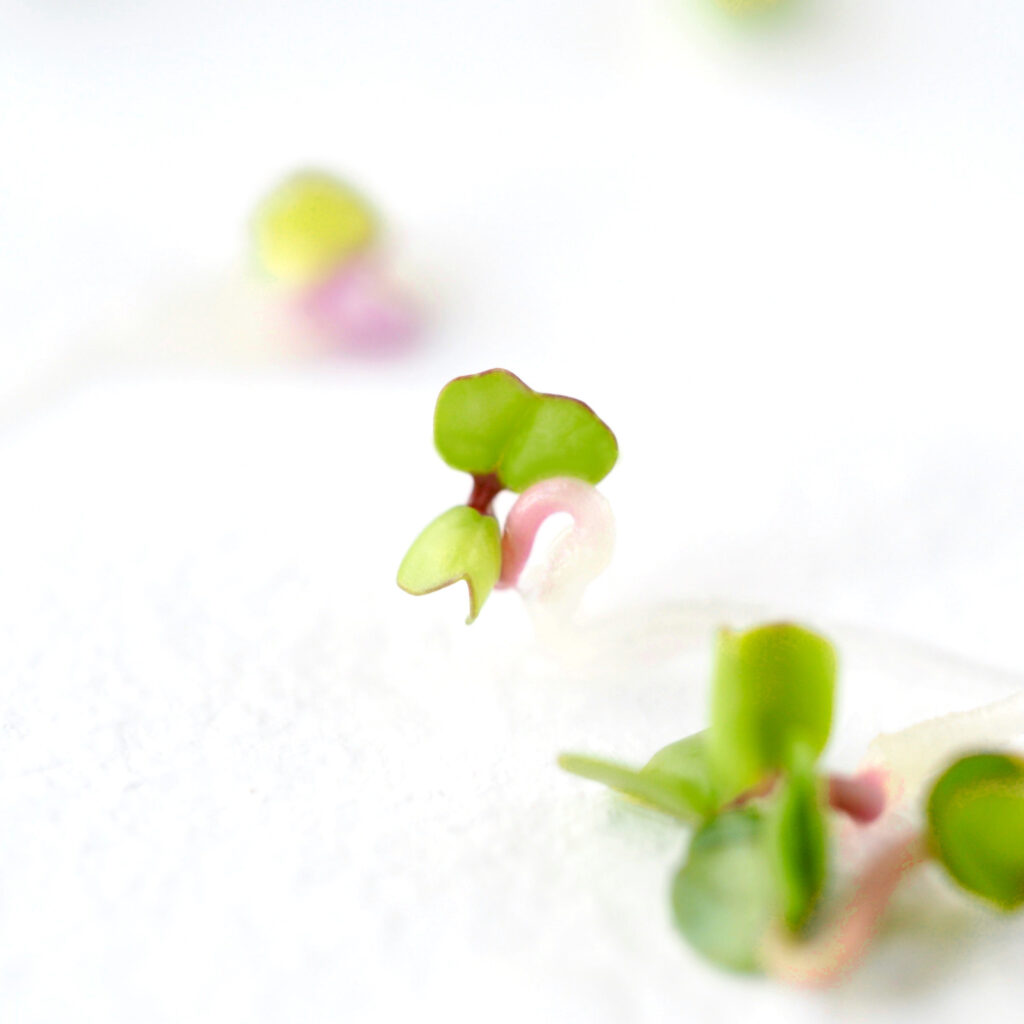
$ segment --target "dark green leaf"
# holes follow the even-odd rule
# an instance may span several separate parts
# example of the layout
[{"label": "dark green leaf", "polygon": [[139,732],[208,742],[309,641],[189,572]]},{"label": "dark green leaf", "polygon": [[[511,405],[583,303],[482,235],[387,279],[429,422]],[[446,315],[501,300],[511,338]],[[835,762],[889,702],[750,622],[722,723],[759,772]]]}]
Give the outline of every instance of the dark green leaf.
[{"label": "dark green leaf", "polygon": [[827,873],[827,825],[821,799],[821,784],[814,770],[814,759],[808,750],[804,755],[796,757],[790,772],[784,779],[774,800],[769,819],[768,838],[783,920],[792,932],[799,931],[813,911],[823,891]]}]

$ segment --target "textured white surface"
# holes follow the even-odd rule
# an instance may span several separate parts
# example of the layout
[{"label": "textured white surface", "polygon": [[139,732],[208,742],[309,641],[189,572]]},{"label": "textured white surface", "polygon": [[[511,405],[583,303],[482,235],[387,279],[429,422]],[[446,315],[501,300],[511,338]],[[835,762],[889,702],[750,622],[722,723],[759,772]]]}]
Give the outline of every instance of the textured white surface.
[{"label": "textured white surface", "polygon": [[[1020,272],[1024,7],[996,0],[804,0],[801,15],[768,31],[731,31],[695,14],[700,0],[522,0],[516,4],[303,0],[286,5],[181,0],[173,5],[9,3],[0,10],[0,195],[0,480],[0,1019],[6,1024],[335,1021],[444,1016],[453,1021],[959,1021],[1020,1006],[1024,925],[987,918],[937,896],[924,875],[866,968],[842,991],[815,997],[721,975],[697,961],[670,928],[666,888],[686,842],[678,829],[554,769],[556,751],[570,747],[636,760],[703,723],[708,629],[743,604],[822,625],[844,653],[843,709],[830,762],[852,767],[875,732],[1016,690],[1024,577]],[[505,364],[538,388],[582,396],[618,431],[623,458],[603,488],[617,516],[617,553],[585,609],[601,657],[573,669],[543,655],[517,597],[496,594],[469,630],[461,591],[413,601],[392,583],[405,544],[467,487],[432,454],[428,429],[435,391],[450,375]],[[392,246],[435,318],[422,350],[391,365],[238,369],[273,334],[259,298],[231,273],[250,206],[278,175],[308,161],[336,168],[366,187],[396,228]],[[117,336],[130,355],[208,347],[236,369],[98,375],[72,355]],[[968,661],[946,665],[863,629],[949,649]],[[32,380],[51,398],[31,417],[3,420]]]},{"label": "textured white surface", "polygon": [[[666,886],[686,843],[678,828],[553,768],[558,749],[580,748],[636,760],[703,723],[709,623],[720,617],[696,605],[663,612],[671,627],[643,626],[671,644],[616,654],[616,631],[626,630],[620,595],[653,569],[664,539],[644,538],[647,561],[616,562],[603,579],[606,651],[599,664],[573,670],[536,650],[518,597],[495,593],[475,626],[463,627],[465,593],[453,591],[413,600],[392,585],[402,546],[457,480],[428,450],[429,399],[390,385],[350,387],[341,378],[134,380],[95,388],[5,440],[0,468],[9,490],[4,512],[2,815],[5,823],[0,941],[5,1021],[382,1019],[444,1011],[453,1019],[666,1020],[741,1011],[749,1020],[908,1019],[910,1014],[951,1021],[1017,992],[1021,929],[927,898],[844,991],[817,998],[719,974],[696,960],[670,927]],[[953,666],[841,627],[833,632],[844,651],[843,712],[832,763],[852,767],[874,732],[1012,691],[1013,679]],[[827,625],[827,589],[804,597]],[[623,534],[641,532],[620,509]]]}]

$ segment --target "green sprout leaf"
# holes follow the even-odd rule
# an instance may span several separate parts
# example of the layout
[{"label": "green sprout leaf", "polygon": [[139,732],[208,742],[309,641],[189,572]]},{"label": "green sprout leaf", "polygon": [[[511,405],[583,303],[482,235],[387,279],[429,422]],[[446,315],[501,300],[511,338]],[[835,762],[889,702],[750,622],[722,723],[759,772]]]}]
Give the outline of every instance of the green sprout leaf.
[{"label": "green sprout leaf", "polygon": [[685,862],[675,877],[672,890],[672,902],[675,920],[682,933],[699,952],[719,965],[738,971],[755,971],[758,966],[758,950],[777,911],[777,896],[771,864],[766,850],[765,821],[759,812],[751,808],[741,808],[712,819],[693,837]]},{"label": "green sprout leaf", "polygon": [[1024,905],[1024,759],[1002,754],[982,753],[964,757],[953,763],[935,783],[927,803],[929,842],[934,853],[955,881],[967,890],[1005,910],[1012,910]]},{"label": "green sprout leaf", "polygon": [[814,756],[803,746],[780,787],[768,820],[768,843],[778,890],[783,921],[791,931],[798,932],[810,917],[823,891],[827,873],[827,830],[826,819],[822,806],[820,782],[814,770]]},{"label": "green sprout leaf", "polygon": [[568,475],[596,485],[615,465],[618,453],[616,437],[588,406],[574,399],[534,392],[510,372],[498,369],[454,379],[440,393],[435,410],[434,437],[438,452],[451,467],[479,476],[496,474],[503,486],[519,493],[541,480]]},{"label": "green sprout leaf", "polygon": [[713,806],[705,750],[705,733],[699,733],[664,747],[642,769],[638,770],[600,759],[574,754],[564,754],[559,759],[559,765],[565,770],[585,778],[602,783],[653,808],[694,824],[713,811]]},{"label": "green sprout leaf", "polygon": [[474,620],[499,577],[501,565],[501,542],[499,526],[493,517],[484,515],[466,506],[456,506],[432,521],[420,534],[406,553],[398,572],[398,585],[413,595],[427,594],[464,579],[467,583],[470,596],[470,613],[467,623]]},{"label": "green sprout leaf", "polygon": [[291,283],[306,284],[322,278],[371,241],[375,230],[374,217],[365,201],[350,187],[326,174],[311,171],[297,174],[283,182],[260,206],[255,216],[253,227],[258,260],[272,276]]},{"label": "green sprout leaf", "polygon": [[771,775],[788,768],[798,747],[804,745],[815,758],[825,748],[831,727],[837,661],[832,647],[823,637],[793,624],[773,624],[738,633],[723,629],[719,634],[711,703],[711,722],[708,747],[715,783],[722,800],[729,800]]}]

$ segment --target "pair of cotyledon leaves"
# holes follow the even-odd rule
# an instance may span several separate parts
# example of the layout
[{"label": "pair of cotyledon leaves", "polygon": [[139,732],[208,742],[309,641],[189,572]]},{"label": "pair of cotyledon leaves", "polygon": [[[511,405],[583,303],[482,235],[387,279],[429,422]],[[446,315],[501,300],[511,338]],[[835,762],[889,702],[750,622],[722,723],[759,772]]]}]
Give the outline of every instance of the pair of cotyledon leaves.
[{"label": "pair of cotyledon leaves", "polygon": [[[820,901],[828,879],[828,823],[816,761],[826,745],[831,728],[836,672],[835,652],[823,637],[795,625],[777,624],[738,633],[724,630],[719,634],[708,729],[662,749],[639,771],[595,758],[566,755],[559,760],[565,769],[600,782],[698,827],[673,884],[672,903],[677,926],[698,951],[725,967],[756,970],[762,941],[774,921],[781,921],[792,934],[804,930]],[[1024,904],[1024,761],[1001,754],[981,754],[957,760],[935,784],[927,807],[929,848],[960,885],[1006,910]],[[770,802],[735,802],[778,778]]]},{"label": "pair of cotyledon leaves", "polygon": [[[535,392],[509,371],[497,369],[455,379],[445,386],[438,397],[434,418],[434,440],[437,451],[448,465],[471,474],[475,480],[492,479],[492,491],[507,489],[519,493],[544,480],[567,475],[595,485],[608,474],[617,459],[618,449],[614,435],[589,407],[575,399]],[[398,575],[398,585],[412,594],[425,594],[465,579],[470,591],[470,622],[474,620],[501,573],[501,534],[495,519],[485,511],[460,504],[439,516],[422,531],[403,558]]]}]

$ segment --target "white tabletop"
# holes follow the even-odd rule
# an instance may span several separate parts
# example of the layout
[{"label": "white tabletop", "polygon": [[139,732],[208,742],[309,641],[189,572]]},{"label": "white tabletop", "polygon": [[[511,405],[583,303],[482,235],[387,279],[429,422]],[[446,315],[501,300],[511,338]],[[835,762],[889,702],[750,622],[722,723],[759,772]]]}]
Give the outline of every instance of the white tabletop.
[{"label": "white tabletop", "polygon": [[[1024,588],[1024,412],[1019,402],[1022,13],[1007,2],[805,2],[790,20],[743,31],[686,3],[304,3],[288,5],[9,5],[0,15],[0,94],[11,151],[0,162],[3,283],[0,584],[0,1020],[22,1022],[390,1020],[415,1013],[465,1020],[948,1020],[1019,998],[1024,924],[979,915],[926,873],[906,893],[878,950],[844,989],[813,996],[719,973],[696,958],[671,928],[667,891],[686,833],[553,767],[558,750],[581,749],[634,761],[703,724],[711,623],[787,615],[824,628],[843,654],[841,711],[829,763],[853,767],[875,733],[1016,691]],[[419,529],[468,490],[430,447],[432,400],[451,375],[504,364],[537,388],[585,398],[618,432],[622,460],[602,487],[617,515],[617,553],[580,612],[606,646],[598,662],[562,664],[538,643],[519,597],[496,593],[469,629],[461,589],[413,600],[393,585],[398,560]],[[267,338],[241,264],[247,210],[280,173],[312,162],[362,183],[392,224],[391,252],[431,316],[420,347],[391,361],[246,359]],[[116,338],[122,363],[63,369]],[[208,353],[180,352],[195,337],[211,338]]]}]

